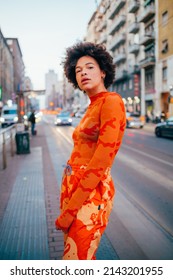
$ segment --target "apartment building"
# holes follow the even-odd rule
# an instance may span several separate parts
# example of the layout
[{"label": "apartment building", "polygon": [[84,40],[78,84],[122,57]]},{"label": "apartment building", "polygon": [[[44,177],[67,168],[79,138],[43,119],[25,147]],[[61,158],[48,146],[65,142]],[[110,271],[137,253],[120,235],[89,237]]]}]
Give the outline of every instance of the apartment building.
[{"label": "apartment building", "polygon": [[159,25],[158,32],[158,76],[157,83],[158,93],[160,101],[161,110],[168,116],[170,115],[173,116],[173,1],[167,0],[158,0],[158,27]]},{"label": "apartment building", "polygon": [[0,103],[1,107],[6,103],[9,98],[10,100],[12,96],[11,95],[14,91],[14,73],[13,56],[7,43],[0,29],[0,78],[1,96],[0,100],[1,104]]},{"label": "apartment building", "polygon": [[121,94],[124,100],[124,102],[128,111],[134,111],[141,112],[140,80],[140,70],[138,60],[140,53],[140,48],[138,42],[139,40],[137,35],[138,29],[136,25],[136,21],[135,12],[138,10],[139,6],[129,5],[130,2],[125,0],[121,1],[120,0],[116,1],[112,1],[109,8],[108,15],[108,19],[110,20],[108,28],[108,38],[107,47],[112,53],[116,67],[116,74],[115,81],[113,85],[113,89]]},{"label": "apartment building", "polygon": [[[111,89],[119,92],[122,96],[127,110],[132,111],[140,111],[143,115],[147,113],[155,117],[159,116],[162,110],[166,111],[169,104],[170,89],[173,88],[173,82],[171,77],[172,65],[173,37],[171,25],[172,24],[173,2],[168,0],[167,1],[143,0],[103,0],[91,19],[88,25],[89,36],[86,35],[86,40],[90,40],[99,43],[103,43],[111,53],[114,59],[116,66],[116,72],[115,81]],[[167,48],[167,41],[169,45],[168,51],[162,51],[163,47]],[[162,20],[165,23],[162,25]]]},{"label": "apartment building", "polygon": [[58,77],[57,73],[54,72],[54,70],[49,70],[48,73],[45,74],[45,95],[46,101],[45,99],[46,104],[46,108],[52,109],[51,108],[57,107],[56,102],[57,104],[58,81]]},{"label": "apartment building", "polygon": [[25,68],[23,60],[23,56],[21,50],[18,39],[16,38],[6,38],[6,41],[8,45],[13,56],[13,60],[14,76],[14,92],[16,93],[19,91],[24,91],[25,72]]},{"label": "apartment building", "polygon": [[137,21],[137,16],[136,14],[140,6],[140,5],[137,1],[119,0],[116,1],[106,0],[101,1],[96,14],[95,12],[93,16],[88,24],[88,29],[90,36],[86,36],[86,40],[90,40],[93,36],[90,35],[93,30],[94,35],[94,39],[90,41],[104,44],[113,56],[116,67],[116,72],[115,81],[112,86],[110,90],[116,91],[120,93],[123,98],[125,104],[128,111],[141,111],[141,101],[140,78],[141,68],[140,70],[139,63],[140,59],[142,59],[139,42],[139,24]]},{"label": "apartment building", "polygon": [[143,48],[143,59],[139,61],[139,65],[141,69],[141,95],[143,103],[142,107],[144,110],[149,116],[154,115],[154,118],[160,116],[160,111],[159,100],[156,85],[156,81],[157,77],[156,73],[157,69],[156,58],[157,53],[158,31],[156,19],[157,19],[157,10],[155,4],[155,0],[144,0],[142,5],[140,5],[139,12],[137,16],[137,20],[140,24],[139,39],[139,43]]}]

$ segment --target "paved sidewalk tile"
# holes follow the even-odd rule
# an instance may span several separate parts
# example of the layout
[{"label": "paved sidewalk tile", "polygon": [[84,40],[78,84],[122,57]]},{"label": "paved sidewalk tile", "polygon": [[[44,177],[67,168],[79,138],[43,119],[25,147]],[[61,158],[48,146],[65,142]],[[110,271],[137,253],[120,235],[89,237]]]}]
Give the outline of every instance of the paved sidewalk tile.
[{"label": "paved sidewalk tile", "polygon": [[42,160],[42,152],[41,147],[32,148],[32,152],[23,160],[23,164],[16,178],[15,184],[14,184],[2,222],[0,230],[0,259],[13,260],[39,260],[49,259],[47,236],[47,229],[45,205],[43,177]]}]

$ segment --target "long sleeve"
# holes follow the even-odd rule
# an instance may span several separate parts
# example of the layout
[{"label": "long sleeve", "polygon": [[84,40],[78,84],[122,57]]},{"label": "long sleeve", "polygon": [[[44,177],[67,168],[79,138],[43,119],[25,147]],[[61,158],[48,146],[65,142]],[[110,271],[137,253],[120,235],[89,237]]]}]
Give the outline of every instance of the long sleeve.
[{"label": "long sleeve", "polygon": [[78,211],[86,200],[88,199],[91,193],[102,179],[105,172],[107,168],[112,166],[115,157],[120,147],[125,129],[126,125],[124,104],[120,96],[116,94],[107,96],[99,109],[100,129],[95,151],[82,176],[77,187],[70,200],[67,207],[57,220],[55,224],[63,229],[68,229]]}]

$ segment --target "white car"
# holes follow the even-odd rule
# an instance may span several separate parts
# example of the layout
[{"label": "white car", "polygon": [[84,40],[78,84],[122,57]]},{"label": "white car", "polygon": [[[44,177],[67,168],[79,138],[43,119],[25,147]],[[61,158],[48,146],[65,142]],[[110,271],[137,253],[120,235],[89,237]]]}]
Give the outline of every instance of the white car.
[{"label": "white car", "polygon": [[14,124],[18,122],[18,115],[17,108],[17,104],[14,104],[10,106],[6,105],[2,108],[2,112],[1,114],[0,121],[2,128],[6,126],[8,126]]}]

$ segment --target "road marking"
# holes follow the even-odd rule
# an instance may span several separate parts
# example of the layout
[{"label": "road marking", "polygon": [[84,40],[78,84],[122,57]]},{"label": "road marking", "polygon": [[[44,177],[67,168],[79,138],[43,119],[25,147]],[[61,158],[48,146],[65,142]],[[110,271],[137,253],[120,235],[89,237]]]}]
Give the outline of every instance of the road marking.
[{"label": "road marking", "polygon": [[56,130],[56,131],[62,135],[66,140],[66,141],[72,145],[73,145],[73,141],[66,136],[58,127]]},{"label": "road marking", "polygon": [[122,162],[123,162],[135,170],[136,172],[141,173],[145,176],[146,176],[155,182],[162,185],[163,187],[169,189],[167,190],[172,191],[173,189],[173,184],[171,179],[165,177],[164,175],[160,174],[157,172],[148,168],[148,167],[143,164],[140,164],[139,161],[137,161],[133,159],[128,156],[124,155],[123,153],[119,153],[117,156],[117,160],[119,160]]},{"label": "road marking", "polygon": [[147,157],[155,160],[170,166],[173,167],[173,164],[164,160],[160,159],[156,157],[145,153],[134,148],[130,147],[125,144],[122,144],[123,147],[130,150],[142,155],[146,156]]}]

